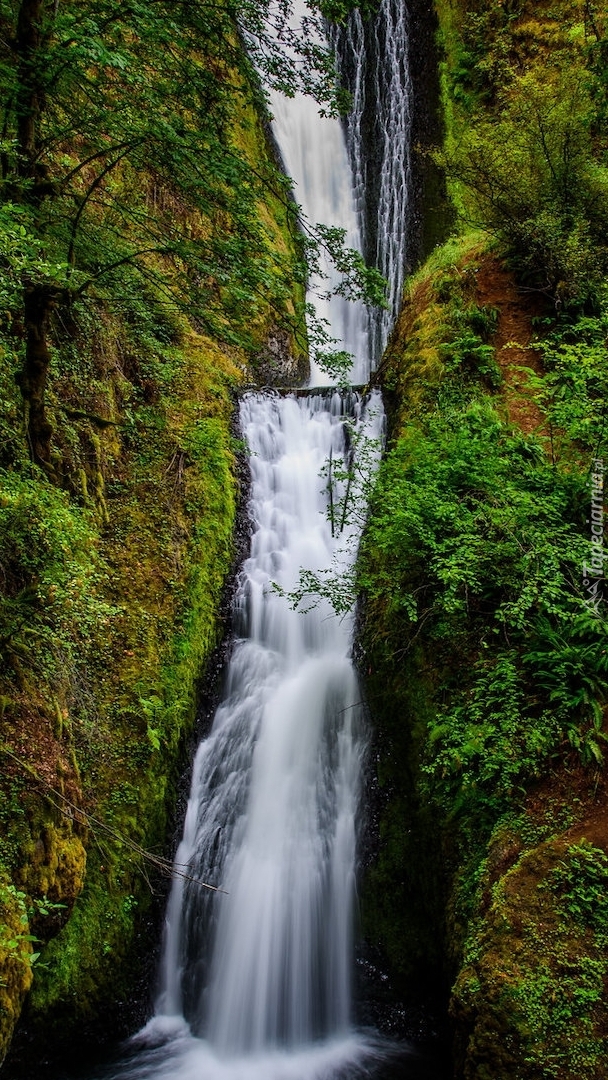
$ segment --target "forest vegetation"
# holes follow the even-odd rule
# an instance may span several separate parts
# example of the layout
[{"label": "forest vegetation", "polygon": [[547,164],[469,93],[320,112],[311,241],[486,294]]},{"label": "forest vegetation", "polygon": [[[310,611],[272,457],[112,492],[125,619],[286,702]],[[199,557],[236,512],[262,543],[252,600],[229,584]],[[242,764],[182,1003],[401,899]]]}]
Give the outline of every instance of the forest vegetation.
[{"label": "forest vegetation", "polygon": [[366,611],[363,637],[371,708],[377,716],[378,777],[382,802],[379,856],[367,878],[363,906],[367,937],[381,942],[404,986],[443,983],[450,1002],[456,1076],[479,1080],[600,1077],[607,1049],[608,811],[605,775],[608,643],[603,572],[603,481],[607,444],[608,232],[607,90],[608,22],[600,4],[441,0],[436,4],[441,54],[441,103],[446,135],[436,158],[443,166],[457,219],[452,237],[433,252],[408,283],[403,312],[378,374],[390,411],[390,440],[374,495],[358,573]]}]

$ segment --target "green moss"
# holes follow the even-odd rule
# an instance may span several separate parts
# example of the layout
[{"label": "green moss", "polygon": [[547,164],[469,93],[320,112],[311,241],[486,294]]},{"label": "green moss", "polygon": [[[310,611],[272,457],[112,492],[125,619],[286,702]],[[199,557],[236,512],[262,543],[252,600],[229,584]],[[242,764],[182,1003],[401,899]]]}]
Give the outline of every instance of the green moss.
[{"label": "green moss", "polygon": [[[127,266],[121,268],[122,300],[109,302],[102,282],[52,326],[53,361],[47,387],[47,411],[53,427],[53,470],[61,490],[28,462],[14,375],[21,358],[0,318],[0,470],[0,537],[6,556],[0,588],[0,629],[4,643],[0,679],[0,738],[4,754],[0,796],[0,863],[33,906],[45,895],[66,906],[40,925],[41,955],[28,1005],[29,1030],[47,1042],[77,1034],[83,1022],[100,1025],[115,1003],[127,999],[137,978],[134,941],[145,925],[152,900],[150,864],[131,845],[159,854],[166,851],[168,818],[175,803],[177,781],[195,714],[197,687],[209,656],[225,631],[217,616],[224,585],[233,563],[233,534],[239,493],[232,431],[236,388],[252,376],[269,340],[284,326],[282,356],[298,382],[305,358],[304,273],[293,205],[275,181],[270,151],[261,121],[251,105],[234,122],[234,144],[258,172],[259,257],[270,269],[265,289],[247,299],[247,334],[230,347],[224,341],[245,311],[230,288],[216,294],[212,315],[224,343],[202,334],[184,313],[188,303],[170,304],[159,280],[176,285],[176,265],[159,254],[151,256],[155,281]],[[0,1019],[2,1047],[7,1045],[32,973],[15,966],[7,957],[5,1007]],[[129,176],[127,166],[113,177],[128,201],[147,197],[141,176]],[[166,191],[163,206],[187,217],[187,195]],[[272,355],[264,360],[266,380],[277,372]],[[206,226],[192,214],[193,230]]]},{"label": "green moss", "polygon": [[[479,303],[478,296],[497,294],[497,265],[474,236],[447,244],[416,274],[380,374],[390,405],[390,444],[378,476],[357,572],[364,595],[363,641],[370,699],[377,727],[375,762],[381,795],[380,854],[367,873],[363,891],[366,931],[382,946],[390,964],[422,986],[426,953],[438,987],[444,972],[454,983],[450,1005],[456,1033],[456,1075],[471,1080],[525,1080],[600,1075],[606,1022],[602,993],[605,975],[601,933],[589,924],[604,872],[602,852],[593,856],[596,869],[575,897],[573,879],[584,880],[587,869],[567,870],[568,836],[584,836],[585,823],[603,814],[605,796],[600,774],[605,737],[602,722],[607,683],[604,621],[589,613],[577,583],[586,548],[589,487],[581,456],[580,417],[594,418],[598,378],[596,336],[604,316],[564,322],[542,348],[564,374],[556,398],[565,412],[559,445],[540,428],[540,438],[511,425],[506,418],[510,387],[493,378],[492,351],[505,313]],[[587,922],[567,917],[567,905],[586,908]]]},{"label": "green moss", "polygon": [[[101,540],[116,612],[106,629],[105,653],[95,661],[95,700],[82,700],[73,715],[84,785],[95,795],[95,815],[118,833],[154,852],[164,847],[167,811],[173,799],[175,772],[185,735],[193,723],[196,685],[205,661],[218,640],[217,609],[224,580],[232,561],[232,538],[236,501],[231,432],[233,370],[213,344],[192,336],[183,351],[153,410],[147,406],[135,411],[131,478],[110,496],[111,520]],[[145,863],[114,838],[91,826],[97,849],[89,858],[86,886],[65,929],[45,950],[30,1001],[30,1016],[96,1014],[98,1003],[134,978],[131,950],[134,931],[151,903]]]},{"label": "green moss", "polygon": [[[374,758],[377,763],[378,850],[376,858],[366,871],[361,892],[362,931],[365,939],[381,950],[394,982],[404,997],[419,1002],[421,993],[430,993],[442,981],[442,921],[441,851],[435,839],[433,822],[419,796],[420,751],[425,728],[425,713],[428,706],[428,686],[415,665],[396,657],[388,670],[381,650],[372,646],[365,649],[369,672],[367,687],[375,722]],[[391,688],[391,695],[386,695],[387,680]]]},{"label": "green moss", "polygon": [[[295,205],[288,194],[287,187],[268,165],[274,162],[274,151],[269,147],[267,122],[252,106],[241,110],[238,124],[232,129],[235,150],[250,163],[262,181],[258,206],[259,219],[265,231],[269,249],[274,254],[265,298],[260,298],[259,315],[252,328],[257,340],[256,354],[253,363],[254,374],[263,382],[286,382],[297,386],[305,377],[308,370],[308,339],[305,314],[307,271],[304,259],[303,245]],[[281,352],[291,354],[284,368],[276,364],[268,347],[269,329],[274,322],[275,337],[285,338]],[[281,262],[275,261],[278,253]]]},{"label": "green moss", "polygon": [[465,1076],[503,1075],[573,1080],[577,1076],[591,1079],[600,1075],[607,1048],[604,988],[608,967],[606,956],[606,879],[608,861],[604,852],[584,843],[570,844],[559,838],[522,853],[513,866],[491,886],[488,910],[469,936],[465,965],[454,987],[452,1013],[469,1033],[467,1037]]},{"label": "green moss", "polygon": [[3,874],[0,880],[0,970],[2,974],[0,981],[0,1063],[4,1060],[14,1026],[18,1018],[23,1000],[31,985],[33,976],[31,963],[32,945],[30,938],[25,894],[18,890]]}]

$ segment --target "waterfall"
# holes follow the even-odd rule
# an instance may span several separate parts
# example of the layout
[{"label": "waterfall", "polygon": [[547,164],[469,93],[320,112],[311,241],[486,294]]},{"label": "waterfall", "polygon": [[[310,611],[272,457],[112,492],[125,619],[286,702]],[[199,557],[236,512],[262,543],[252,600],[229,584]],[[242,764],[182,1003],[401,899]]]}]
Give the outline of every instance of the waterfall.
[{"label": "waterfall", "polygon": [[249,510],[253,526],[250,552],[239,573],[234,609],[235,635],[222,698],[209,735],[198,747],[184,829],[167,913],[159,995],[154,1017],[136,1039],[137,1056],[114,1073],[123,1080],[321,1080],[359,1076],[368,1059],[382,1057],[378,1044],[353,1029],[351,984],[357,826],[366,727],[357,676],[350,658],[354,615],[339,619],[326,599],[297,611],[287,595],[298,584],[301,570],[347,574],[355,556],[359,524],[339,521],[327,509],[339,507],[352,489],[345,474],[365,439],[366,458],[379,456],[383,418],[380,395],[328,390],[284,397],[270,391],[246,394],[240,404],[240,422],[250,453],[251,483]]},{"label": "waterfall", "polygon": [[[326,600],[295,610],[287,595],[298,585],[301,571],[347,575],[352,567],[362,515],[335,513],[353,491],[347,473],[378,458],[383,419],[380,395],[315,389],[305,396],[248,392],[239,405],[241,428],[250,453],[252,545],[239,575],[234,608],[235,634],[222,699],[208,737],[199,745],[167,914],[156,1014],[134,1043],[133,1056],[111,1076],[143,1080],[312,1080],[369,1075],[369,1060],[382,1055],[376,1043],[353,1028],[351,974],[353,951],[357,825],[366,728],[360,689],[351,658],[353,615],[339,619]],[[274,128],[284,162],[308,219],[345,228],[349,245],[362,250],[357,205],[341,122],[320,118],[313,102],[297,95],[293,100],[273,98]],[[371,366],[370,322],[364,307],[337,298],[316,300],[318,313],[353,356],[353,381],[365,382]],[[381,266],[399,276],[397,251],[383,252]],[[403,204],[393,204],[383,235],[389,240]],[[328,380],[319,369],[312,369],[312,388]],[[368,450],[359,461],[353,459],[362,442]]]},{"label": "waterfall", "polygon": [[[346,246],[362,252],[362,241],[358,214],[347,149],[338,117],[320,116],[318,106],[310,96],[298,92],[290,99],[273,92],[270,96],[274,133],[286,171],[293,181],[295,197],[303,212],[304,224],[313,228],[318,223],[344,229]],[[371,360],[369,336],[369,313],[363,305],[350,302],[340,295],[331,295],[331,290],[339,284],[340,278],[331,261],[321,249],[320,263],[323,279],[314,278],[309,282],[308,299],[340,348],[350,353],[353,358],[350,377],[355,384],[366,383],[370,372]],[[326,373],[312,360],[310,382],[312,386],[325,385],[330,381]],[[306,12],[303,3],[295,2],[295,22]]]},{"label": "waterfall", "polygon": [[[350,969],[357,802],[364,741],[359,688],[350,659],[351,619],[338,620],[326,601],[303,613],[294,610],[282,592],[295,587],[301,567],[316,571],[329,566],[336,552],[342,570],[353,556],[352,534],[334,536],[327,515],[327,485],[320,476],[328,459],[346,460],[345,414],[376,439],[381,418],[377,403],[363,407],[357,396],[337,393],[300,398],[251,393],[241,402],[241,425],[251,453],[252,481],[250,511],[254,524],[251,552],[240,573],[236,604],[236,636],[224,695],[209,736],[198,748],[183,840],[175,859],[195,881],[177,880],[170,903],[159,1015],[180,1017],[220,1055],[256,1054],[277,1047],[300,1049],[322,1038],[347,1036],[351,1019]],[[196,883],[201,879],[227,891],[212,895]]]},{"label": "waterfall", "polygon": [[371,349],[373,366],[381,357],[400,307],[408,254],[407,247],[411,192],[411,165],[412,87],[409,69],[408,9],[405,0],[381,0],[372,17],[364,22],[358,9],[353,12],[344,27],[332,29],[332,37],[342,81],[352,96],[353,107],[346,120],[346,143],[352,170],[355,205],[362,237],[362,249],[367,260],[378,268],[388,283],[388,310],[371,312]]}]

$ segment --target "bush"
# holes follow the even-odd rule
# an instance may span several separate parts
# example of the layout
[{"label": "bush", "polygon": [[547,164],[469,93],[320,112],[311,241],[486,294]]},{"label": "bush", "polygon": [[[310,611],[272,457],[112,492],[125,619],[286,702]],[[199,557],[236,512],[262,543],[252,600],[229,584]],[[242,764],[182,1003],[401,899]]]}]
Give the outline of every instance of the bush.
[{"label": "bush", "polygon": [[597,133],[597,111],[594,99],[595,83],[592,75],[574,67],[572,71],[546,67],[523,74],[512,82],[500,102],[499,119],[480,122],[465,133],[456,149],[441,158],[450,176],[461,182],[467,192],[466,213],[476,223],[504,240],[522,280],[551,296],[560,305],[586,302],[595,298],[608,268],[608,171],[596,157]]},{"label": "bush", "polygon": [[430,726],[427,771],[437,798],[449,812],[472,804],[496,814],[525,784],[545,770],[547,759],[562,745],[575,747],[586,762],[598,763],[602,757],[601,707],[608,684],[608,655],[605,623],[588,612],[578,584],[587,546],[583,523],[587,493],[584,476],[552,465],[536,441],[505,425],[488,402],[479,401],[431,414],[423,426],[411,422],[383,464],[364,545],[360,581],[371,603],[379,607],[378,634],[391,630],[386,645],[395,666],[421,644],[438,675],[436,715]]}]

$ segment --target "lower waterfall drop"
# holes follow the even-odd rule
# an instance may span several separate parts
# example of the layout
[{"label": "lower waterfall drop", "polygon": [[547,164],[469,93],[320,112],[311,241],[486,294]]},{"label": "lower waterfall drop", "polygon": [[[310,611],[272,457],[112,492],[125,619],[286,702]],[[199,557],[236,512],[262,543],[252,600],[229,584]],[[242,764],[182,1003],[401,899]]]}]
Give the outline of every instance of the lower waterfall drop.
[{"label": "lower waterfall drop", "polygon": [[[382,413],[373,399],[362,407],[357,395],[334,392],[299,398],[250,393],[241,404],[241,422],[251,453],[252,484],[250,510],[254,525],[250,556],[242,567],[236,602],[237,635],[228,671],[225,697],[217,712],[211,734],[198,749],[183,840],[175,862],[188,867],[188,876],[226,890],[213,895],[194,882],[177,877],[169,906],[158,1019],[184,1016],[192,1032],[204,1039],[220,1057],[257,1054],[280,1048],[299,1051],[323,1039],[348,1038],[351,1019],[351,979],[356,821],[364,740],[359,689],[350,658],[351,619],[338,620],[326,601],[301,614],[282,593],[296,587],[301,568],[319,572],[330,566],[335,553],[344,564],[354,554],[351,531],[334,538],[326,510],[329,495],[320,473],[329,458],[346,460],[345,407],[360,415],[351,417],[376,440]],[[206,940],[211,936],[211,957],[206,963]]]},{"label": "lower waterfall drop", "polygon": [[[354,1032],[351,1013],[357,816],[365,738],[360,689],[351,660],[352,614],[340,620],[325,599],[301,613],[286,595],[298,585],[301,569],[322,574],[330,568],[347,574],[356,552],[357,526],[339,523],[328,512],[330,485],[335,509],[348,494],[340,463],[352,465],[352,432],[359,447],[364,438],[367,458],[378,456],[383,415],[379,396],[332,390],[299,397],[260,392],[247,394],[241,404],[241,425],[250,450],[251,474],[250,512],[253,524],[250,554],[241,568],[235,602],[235,636],[224,693],[210,732],[197,751],[183,837],[174,863],[186,876],[175,876],[167,914],[160,989],[155,1016],[135,1040],[137,1055],[114,1074],[124,1080],[303,1080],[358,1076],[364,1063],[380,1053],[374,1040]],[[326,475],[329,460],[335,464],[335,475]]]}]

